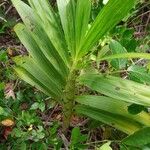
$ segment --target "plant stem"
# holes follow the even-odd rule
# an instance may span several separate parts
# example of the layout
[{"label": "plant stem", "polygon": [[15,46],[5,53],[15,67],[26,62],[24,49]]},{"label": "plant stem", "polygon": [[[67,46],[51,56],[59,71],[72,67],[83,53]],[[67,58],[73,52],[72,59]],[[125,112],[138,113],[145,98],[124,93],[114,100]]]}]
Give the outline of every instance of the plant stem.
[{"label": "plant stem", "polygon": [[65,88],[63,102],[64,100],[63,107],[63,131],[65,132],[68,127],[69,127],[71,118],[72,116],[73,110],[75,103],[74,99],[75,97],[75,91],[76,87],[75,89],[76,78],[76,74],[75,70],[73,70],[69,73],[71,74],[69,75],[67,83]]}]

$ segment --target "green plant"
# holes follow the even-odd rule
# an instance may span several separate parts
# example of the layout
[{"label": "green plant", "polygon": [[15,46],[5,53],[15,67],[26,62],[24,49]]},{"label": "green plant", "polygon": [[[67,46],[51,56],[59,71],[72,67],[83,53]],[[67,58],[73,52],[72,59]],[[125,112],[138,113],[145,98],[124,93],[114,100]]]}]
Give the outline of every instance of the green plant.
[{"label": "green plant", "polygon": [[80,129],[77,127],[73,129],[71,133],[70,150],[71,149],[72,150],[76,150],[85,149],[88,147],[82,143],[85,142],[87,139],[87,135],[84,135],[80,133]]},{"label": "green plant", "polygon": [[[113,28],[116,24],[120,22],[134,5],[136,0],[110,0],[102,9],[89,28],[89,22],[91,6],[91,0],[65,0],[67,1],[57,0],[57,2],[59,13],[54,12],[47,0],[29,0],[30,6],[19,0],[12,0],[13,3],[21,17],[24,23],[25,24],[20,23],[16,25],[14,29],[21,41],[28,50],[30,55],[27,57],[19,57],[13,58],[17,65],[16,65],[15,70],[21,78],[30,84],[36,87],[55,100],[63,106],[63,127],[64,131],[68,128],[72,114],[76,113],[85,115],[103,122],[116,128],[128,134],[131,134],[145,126],[150,126],[150,117],[147,113],[143,111],[135,115],[128,113],[128,107],[133,103],[147,107],[150,105],[150,93],[149,95],[150,87],[145,85],[134,82],[129,80],[125,80],[121,78],[99,73],[89,73],[86,69],[89,61],[89,56],[94,51],[94,47],[105,34]],[[141,57],[150,59],[150,55],[143,53],[123,53],[121,52],[116,54],[100,56],[98,61],[126,58],[136,58]],[[95,91],[100,92],[101,96],[84,95],[80,96],[76,95],[76,92],[81,84],[85,85]],[[114,43],[116,48],[120,48],[121,47]]]},{"label": "green plant", "polygon": [[2,35],[6,33],[6,29],[8,28],[12,28],[15,24],[15,18],[11,18],[6,16],[3,9],[2,10],[3,3],[2,6],[0,8],[0,35]]}]

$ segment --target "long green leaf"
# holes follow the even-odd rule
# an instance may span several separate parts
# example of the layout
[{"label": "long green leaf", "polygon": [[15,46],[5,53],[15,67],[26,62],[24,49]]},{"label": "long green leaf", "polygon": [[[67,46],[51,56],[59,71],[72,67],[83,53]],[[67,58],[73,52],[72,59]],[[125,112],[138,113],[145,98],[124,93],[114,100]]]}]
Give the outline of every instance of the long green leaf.
[{"label": "long green leaf", "polygon": [[61,1],[63,0],[57,0],[57,3],[61,20],[65,35],[66,39],[69,49],[70,50],[73,57],[77,56],[76,55],[76,53],[79,49],[80,45],[84,39],[86,32],[88,28],[88,24],[90,15],[91,7],[91,1],[89,0],[67,0]]},{"label": "long green leaf", "polygon": [[132,7],[133,7],[136,0],[109,0],[109,1],[104,7],[100,13],[98,15],[87,34],[78,55],[81,57],[87,53],[96,43],[101,38],[116,25],[119,21],[124,18]]},{"label": "long green leaf", "polygon": [[108,112],[113,114],[120,115],[123,117],[125,117],[135,121],[135,122],[139,122],[139,123],[144,125],[142,126],[150,126],[150,115],[148,113],[144,112],[142,112],[136,115],[133,115],[128,112],[128,106],[130,106],[130,103],[126,103],[126,102],[111,98],[110,97],[100,96],[84,95],[85,96],[80,96],[76,98],[76,101],[81,104],[94,108]]},{"label": "long green leaf", "polygon": [[77,1],[76,12],[75,25],[76,29],[75,27],[76,31],[76,45],[77,51],[78,51],[80,47],[79,47],[84,39],[86,34],[87,28],[88,30],[88,25],[90,16],[91,8],[91,1],[89,0],[79,0]]},{"label": "long green leaf", "polygon": [[25,27],[25,26],[21,24],[17,24],[19,25],[15,26],[15,31],[20,39],[21,41],[28,50],[33,58],[44,72],[48,75],[56,82],[57,82],[58,85],[65,85],[65,80],[59,72],[54,68],[53,64],[51,64],[42,52],[34,39],[30,33]]},{"label": "long green leaf", "polygon": [[112,98],[128,102],[146,106],[150,106],[150,87],[136,82],[125,79],[124,79],[117,77],[109,76],[105,76],[98,74],[88,74],[80,77],[80,82],[86,85],[92,89],[93,90],[95,90],[103,94]]},{"label": "long green leaf", "polygon": [[136,131],[137,131],[142,128],[142,125],[138,123],[126,118],[119,115],[115,115],[111,113],[97,109],[93,108],[83,105],[79,105],[77,106],[76,107],[76,112],[80,114],[85,115],[92,118],[96,120],[98,120],[109,125],[114,127],[128,134],[131,134],[135,132]]},{"label": "long green leaf", "polygon": [[15,57],[13,60],[17,63],[17,67],[18,66],[26,70],[27,70],[28,74],[29,73],[37,80],[43,85],[53,93],[56,93],[54,94],[60,96],[62,93],[62,87],[60,86],[56,83],[54,83],[56,82],[49,77],[51,76],[49,76],[40,68],[38,66],[34,61],[33,59],[28,57],[24,57],[20,58],[21,57]]},{"label": "long green leaf", "polygon": [[59,95],[55,95],[52,91],[48,90],[50,89],[48,88],[44,85],[38,80],[27,71],[24,69],[20,67],[16,67],[14,68],[19,77],[31,85],[36,87],[47,95],[50,96],[54,97],[55,98],[59,97],[57,96]]},{"label": "long green leaf", "polygon": [[75,19],[74,19],[76,15],[76,4],[75,0],[67,0],[61,1],[63,0],[57,0],[57,2],[59,13],[61,20],[61,21],[65,35],[65,36],[67,43],[69,49],[72,55],[72,57],[75,57],[76,51],[75,34]]},{"label": "long green leaf", "polygon": [[[65,43],[62,38],[60,38],[62,34],[54,27],[56,26],[52,24],[50,25],[54,28],[48,28],[49,25],[42,20],[35,10],[34,10],[26,4],[23,2],[19,0],[12,0],[13,3],[18,12],[26,26],[26,27],[30,33],[33,37],[35,41],[36,41],[38,45],[42,50],[42,51],[48,59],[49,61],[53,60],[53,61],[55,60],[57,64],[60,69],[63,68],[61,71],[63,72],[67,69],[64,67],[64,61],[68,67],[69,65],[69,56],[67,51],[67,47],[63,47],[61,43]],[[36,1],[37,5],[39,2],[38,0],[38,2]],[[47,35],[51,35],[51,37],[49,36]],[[59,36],[59,40],[58,38]],[[61,42],[59,42],[60,40]],[[43,10],[44,12],[44,9]],[[61,66],[63,67],[60,67]]]},{"label": "long green leaf", "polygon": [[[57,18],[51,6],[48,1],[48,0],[29,0],[29,2],[35,14],[35,17],[37,14],[37,22],[39,18],[41,19],[40,23],[41,25],[44,29],[45,32],[46,30],[46,35],[47,35],[54,46],[62,58],[64,58],[64,60],[68,65],[70,62],[68,52],[68,51],[64,35],[62,29],[61,24],[60,26],[59,18]],[[57,59],[60,57],[57,56],[55,57],[58,57]],[[50,51],[53,51],[54,47],[53,49]],[[47,38],[43,39],[46,40]],[[31,19],[32,20],[35,18]],[[37,23],[39,23],[38,21]]]},{"label": "long green leaf", "polygon": [[128,59],[135,58],[141,58],[150,59],[150,54],[146,53],[126,53],[122,54],[116,54],[108,56],[103,57],[98,59],[100,61],[105,60],[109,60],[123,58],[130,58]]}]

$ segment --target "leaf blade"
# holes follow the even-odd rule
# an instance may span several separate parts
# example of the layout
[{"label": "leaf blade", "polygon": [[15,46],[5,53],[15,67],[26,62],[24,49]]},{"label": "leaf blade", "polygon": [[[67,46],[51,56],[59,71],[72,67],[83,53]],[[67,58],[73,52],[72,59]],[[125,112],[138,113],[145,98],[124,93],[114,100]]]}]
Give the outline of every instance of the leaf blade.
[{"label": "leaf blade", "polygon": [[[122,116],[130,119],[140,123],[141,124],[143,124],[143,126],[149,126],[150,124],[150,117],[148,113],[144,112],[140,112],[139,114],[135,115],[133,115],[128,112],[128,108],[130,105],[130,103],[127,103],[123,101],[116,99],[104,96],[96,96],[88,95],[84,95],[82,96],[78,96],[76,99],[77,102],[83,105],[89,106],[89,107],[98,109],[114,114]],[[122,109],[117,109],[120,108]]]},{"label": "leaf blade", "polygon": [[149,95],[150,88],[149,86],[143,85],[139,83],[125,79],[119,78],[120,77],[109,76],[105,76],[98,74],[88,74],[80,77],[79,82],[83,84],[84,84],[92,89],[105,95],[116,99],[125,101],[131,103],[133,103],[145,106],[150,106],[150,93]]},{"label": "leaf blade", "polygon": [[[123,46],[118,42],[114,40],[112,40],[110,44],[110,48],[112,52],[112,56],[114,54],[120,53],[118,54],[122,53],[123,54],[127,52]],[[113,59],[111,62],[112,66],[116,69],[121,69],[125,68],[125,67],[127,63],[127,59]]]},{"label": "leaf blade", "polygon": [[123,139],[122,143],[126,144],[127,145],[138,147],[139,146],[144,146],[150,143],[150,127],[146,127],[148,128],[144,128],[138,131],[124,139]]},{"label": "leaf blade", "polygon": [[76,113],[88,116],[89,117],[102,122],[114,127],[128,134],[131,134],[138,130],[142,127],[141,125],[135,122],[131,122],[131,120],[125,120],[127,119],[120,116],[114,115],[110,113],[100,110],[96,109],[83,105],[78,105],[75,109]]},{"label": "leaf blade", "polygon": [[44,72],[56,81],[56,77],[57,79],[58,86],[59,85],[65,85],[65,80],[55,67],[54,67],[52,63],[51,64],[42,52],[34,39],[30,33],[23,24],[17,24],[15,27],[15,31],[20,39],[21,41],[28,50],[30,53],[30,54],[40,67],[41,68],[45,71]]},{"label": "leaf blade", "polygon": [[[123,19],[130,9],[134,6],[135,0],[125,0],[127,1],[121,0],[109,0],[109,1],[104,7],[100,13],[98,15],[96,19],[89,30],[85,39],[80,50],[79,54],[78,54],[80,58],[88,52],[96,43],[101,38],[109,31],[122,19]],[[110,18],[114,18],[112,19],[110,21]]]}]

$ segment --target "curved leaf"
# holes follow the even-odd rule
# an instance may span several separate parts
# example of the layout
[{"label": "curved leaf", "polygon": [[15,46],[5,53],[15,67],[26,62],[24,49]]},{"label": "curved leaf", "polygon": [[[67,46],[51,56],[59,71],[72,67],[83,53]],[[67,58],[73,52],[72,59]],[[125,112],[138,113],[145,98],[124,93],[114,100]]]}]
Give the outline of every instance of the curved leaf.
[{"label": "curved leaf", "polygon": [[138,147],[148,145],[146,144],[150,144],[150,127],[146,127],[148,128],[144,128],[136,132],[132,135],[129,136],[122,141],[122,143],[127,145],[132,146]]},{"label": "curved leaf", "polygon": [[16,32],[21,41],[28,50],[33,58],[37,63],[38,66],[49,76],[59,84],[61,84],[65,85],[65,78],[63,77],[62,76],[56,69],[53,65],[54,63],[53,64],[48,61],[48,60],[42,52],[34,39],[30,33],[25,27],[23,24],[18,24],[15,28],[15,32]]},{"label": "curved leaf", "polygon": [[128,102],[146,106],[150,106],[150,87],[136,82],[125,79],[124,79],[117,77],[109,76],[105,76],[98,74],[88,74],[80,77],[80,82],[86,85],[92,89],[100,93],[110,97],[116,99]]},{"label": "curved leaf", "polygon": [[130,105],[130,103],[127,103],[123,101],[121,101],[117,99],[109,98],[111,97],[100,96],[84,95],[85,96],[80,96],[76,98],[76,101],[81,104],[84,105],[101,110],[114,114],[119,115],[123,117],[125,117],[135,121],[141,124],[143,124],[143,126],[150,126],[150,115],[148,113],[144,112],[142,112],[136,115],[133,115],[128,112],[128,108]]},{"label": "curved leaf", "polygon": [[53,93],[55,93],[55,95],[59,95],[59,97],[62,93],[62,86],[63,85],[59,84],[50,78],[50,76],[49,76],[40,68],[38,66],[35,61],[31,58],[27,57],[24,57],[20,58],[15,58],[14,61],[18,64],[16,65],[22,68],[32,75],[35,79],[46,87]]},{"label": "curved leaf", "polygon": [[[71,65],[70,64],[69,59],[69,55],[67,49],[66,45],[65,47],[64,44],[65,42],[62,41],[65,39],[61,38],[64,35],[58,31],[62,28],[60,28],[56,26],[55,28],[55,24],[52,23],[50,27],[52,28],[48,28],[49,26],[49,24],[48,24],[42,20],[38,14],[38,12],[39,10],[36,11],[20,0],[12,0],[13,3],[18,12],[22,19],[28,31],[32,35],[34,39],[39,45],[39,47],[41,46],[43,53],[48,54],[47,57],[49,56],[49,55],[54,57],[55,61],[59,64],[60,63],[62,63],[63,66],[64,61],[67,66]],[[37,6],[41,5],[38,3],[41,1],[33,1],[40,5]],[[49,19],[51,19],[50,16]],[[47,18],[46,21],[48,20]],[[57,56],[57,60],[56,58]],[[49,60],[51,60],[50,58]],[[62,60],[63,58],[63,62]]]},{"label": "curved leaf", "polygon": [[49,96],[56,97],[57,99],[58,95],[56,95],[52,92],[48,89],[50,88],[48,88],[39,81],[37,79],[24,69],[20,67],[16,67],[14,68],[17,73],[19,77],[31,85],[36,87],[43,92]]},{"label": "curved leaf", "polygon": [[143,127],[142,126],[142,125],[138,123],[126,118],[119,115],[115,115],[111,113],[97,109],[83,105],[78,105],[77,107],[76,105],[75,111],[80,114],[85,115],[92,118],[100,121],[116,128],[128,134],[132,134],[133,133]]}]

